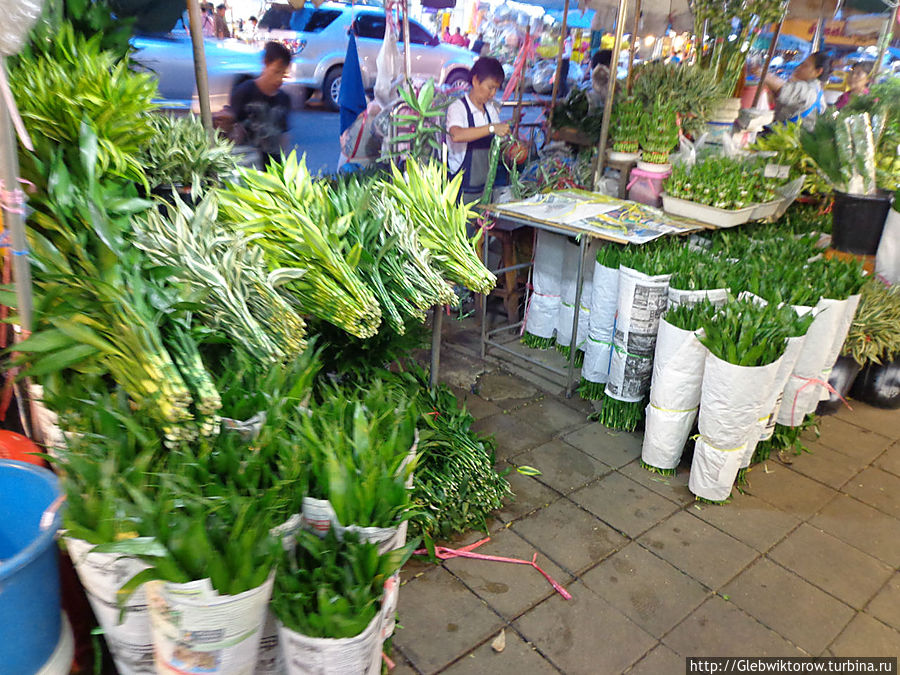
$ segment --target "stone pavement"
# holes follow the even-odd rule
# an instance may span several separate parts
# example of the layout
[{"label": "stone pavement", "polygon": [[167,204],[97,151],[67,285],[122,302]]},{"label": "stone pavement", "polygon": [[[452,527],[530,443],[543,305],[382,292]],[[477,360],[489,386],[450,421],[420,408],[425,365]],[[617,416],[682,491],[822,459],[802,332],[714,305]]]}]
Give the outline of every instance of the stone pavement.
[{"label": "stone pavement", "polygon": [[[537,477],[509,474],[516,497],[488,522],[491,539],[478,552],[528,559],[537,551],[539,565],[573,595],[572,601],[561,598],[537,571],[527,566],[457,558],[438,565],[413,560],[404,568],[393,654],[397,664],[394,675],[417,673],[516,675],[559,673],[599,675],[621,673],[664,675],[685,672],[685,656],[898,656],[900,647],[900,413],[856,404],[820,421],[821,437],[807,436],[810,453],[753,466],[746,489],[723,506],[696,503],[687,488],[688,466],[669,479],[640,468],[641,434],[612,432],[586,418],[592,406],[577,397],[564,399],[561,385],[537,371],[478,357],[478,334],[472,320],[446,322],[441,378],[455,388],[477,420],[478,431],[496,434],[498,466],[530,465],[543,472]],[[485,537],[474,531],[449,544],[458,547]],[[496,654],[490,643],[505,630],[506,649]]]}]

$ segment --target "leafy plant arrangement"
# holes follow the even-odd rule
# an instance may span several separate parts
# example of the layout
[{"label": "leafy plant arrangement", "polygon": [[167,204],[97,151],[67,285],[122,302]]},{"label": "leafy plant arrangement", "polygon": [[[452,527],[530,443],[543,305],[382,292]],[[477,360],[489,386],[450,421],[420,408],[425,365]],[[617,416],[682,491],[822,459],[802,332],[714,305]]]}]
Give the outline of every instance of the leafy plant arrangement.
[{"label": "leafy plant arrangement", "polygon": [[842,355],[850,356],[858,363],[863,366],[870,362],[878,364],[893,359],[900,350],[900,287],[887,285],[875,277],[863,284],[861,291],[861,300],[843,348]]},{"label": "leafy plant arrangement", "polygon": [[819,171],[833,188],[847,193],[864,195],[873,194],[876,188],[875,150],[883,123],[877,117],[873,120],[866,112],[852,115],[820,116],[812,132],[804,129],[799,130],[800,144],[806,154],[812,159]]},{"label": "leafy plant arrangement", "polygon": [[679,165],[673,168],[671,176],[666,180],[665,187],[667,193],[673,197],[726,210],[738,210],[753,204],[769,202],[776,198],[776,189],[782,181],[772,178],[765,178],[759,167],[748,165],[738,160],[725,157],[710,157],[690,167]]},{"label": "leafy plant arrangement", "polygon": [[615,152],[634,153],[638,152],[641,136],[641,124],[643,113],[643,103],[635,97],[624,97],[614,102],[612,113],[612,122],[610,134]]},{"label": "leafy plant arrangement", "polygon": [[688,247],[684,247],[682,254],[675,262],[670,281],[670,288],[681,290],[710,290],[723,288],[725,284],[726,270],[722,264],[705,251],[696,251]]},{"label": "leafy plant arrangement", "polygon": [[440,271],[447,279],[461,284],[477,293],[488,294],[494,287],[497,279],[483,265],[475,251],[483,233],[479,230],[471,241],[467,239],[466,224],[472,213],[469,207],[458,202],[457,197],[462,177],[458,175],[448,182],[446,168],[432,161],[423,165],[408,160],[403,173],[396,166],[392,166],[392,180],[381,183],[383,190],[392,200],[400,215],[407,218],[414,224],[420,243],[431,252],[432,259]]},{"label": "leafy plant arrangement", "polygon": [[842,113],[851,114],[866,112],[873,118],[877,116],[884,120],[884,130],[877,142],[875,151],[876,165],[876,183],[883,189],[895,191],[900,183],[900,153],[896,150],[900,144],[900,95],[900,84],[891,77],[886,80],[872,85],[868,94],[853,96],[847,106],[842,109]]},{"label": "leafy plant arrangement", "polygon": [[554,129],[573,128],[582,133],[595,144],[600,137],[603,108],[592,109],[585,90],[574,88],[564,100],[559,102],[554,106],[552,120]]},{"label": "leafy plant arrangement", "polygon": [[646,110],[651,109],[658,96],[669,102],[681,119],[681,127],[684,133],[696,139],[704,129],[704,125],[711,116],[714,108],[721,100],[729,96],[731,92],[721,81],[717,81],[715,73],[696,64],[691,65],[650,61],[636,66],[633,83],[632,95],[639,101],[642,108]]},{"label": "leafy plant arrangement", "polygon": [[332,528],[323,538],[301,529],[289,546],[281,553],[273,591],[272,606],[279,621],[287,628],[308,637],[323,638],[350,638],[362,634],[380,612],[386,580],[401,568],[414,550],[416,542],[381,555],[376,544],[361,541],[356,533],[345,532],[340,540]]},{"label": "leafy plant arrangement", "polygon": [[641,121],[640,134],[640,143],[643,161],[654,164],[667,164],[669,154],[678,141],[678,129],[676,112],[673,106],[661,97],[657,97],[649,113],[644,115]]},{"label": "leafy plant arrangement", "polygon": [[429,79],[416,92],[414,87],[399,87],[399,94],[405,104],[391,120],[398,133],[390,138],[392,147],[388,157],[395,161],[404,156],[419,162],[424,162],[441,152],[440,137],[445,132],[441,122],[452,99],[435,92],[434,79]]},{"label": "leafy plant arrangement", "polygon": [[703,300],[696,303],[682,303],[669,308],[664,315],[666,321],[680,329],[693,332],[700,330],[706,324],[712,321],[720,308],[708,300]]},{"label": "leafy plant arrangement", "polygon": [[345,214],[336,221],[317,220],[313,210],[317,202],[323,198],[321,186],[313,182],[305,163],[292,152],[282,163],[272,162],[265,172],[246,170],[242,173],[244,185],[230,184],[220,192],[220,211],[233,229],[253,238],[265,253],[269,268],[273,272],[286,268],[297,268],[306,272],[293,274],[284,283],[284,288],[292,293],[302,310],[339,326],[351,334],[364,338],[375,335],[382,318],[377,300],[358,275],[357,268],[363,252],[361,246],[345,247],[343,239],[349,226],[352,214]]},{"label": "leafy plant arrangement", "polygon": [[791,452],[798,455],[809,451],[803,442],[802,436],[807,430],[811,430],[818,435],[817,420],[815,414],[809,414],[804,419],[802,423],[793,427],[777,424],[770,439],[758,442],[753,457],[753,464],[765,461],[770,457],[772,452]]},{"label": "leafy plant arrangement", "polygon": [[311,407],[312,415],[299,417],[296,422],[298,438],[305,449],[309,474],[309,497],[329,500],[342,526],[355,525],[362,527],[394,527],[409,515],[410,493],[405,485],[416,464],[408,457],[414,442],[417,410],[404,393],[376,379],[368,385],[368,389],[326,388],[321,393],[321,400]]},{"label": "leafy plant arrangement", "polygon": [[492,438],[481,436],[471,429],[474,419],[445,385],[439,385],[434,392],[429,391],[420,375],[418,385],[422,393],[419,402],[419,459],[414,477],[412,505],[417,514],[410,523],[430,539],[445,539],[474,527],[487,531],[486,516],[501,507],[504,498],[512,495],[509,483],[504,476],[495,470],[494,443]]},{"label": "leafy plant arrangement", "polygon": [[778,153],[774,159],[778,164],[791,167],[790,178],[804,177],[803,191],[812,195],[822,194],[830,191],[829,185],[816,168],[816,164],[801,146],[800,137],[801,121],[774,125],[770,128],[770,132],[765,135],[759,136],[750,149],[754,151]]},{"label": "leafy plant arrangement", "polygon": [[165,115],[153,115],[150,122],[154,132],[152,140],[142,147],[139,159],[144,168],[151,188],[163,187],[190,188],[191,195],[196,199],[200,194],[236,172],[236,164],[232,155],[233,143],[217,135],[212,141],[198,118],[192,115],[177,117]]},{"label": "leafy plant arrangement", "polygon": [[35,163],[45,161],[61,148],[68,165],[76,164],[82,125],[86,122],[93,128],[97,138],[97,178],[110,174],[145,184],[144,173],[138,155],[154,133],[149,114],[156,107],[151,100],[157,95],[155,79],[152,75],[132,72],[125,61],[116,62],[116,56],[101,49],[102,34],[87,39],[75,33],[71,25],[64,22],[46,53],[18,58],[10,74],[10,84],[22,116],[35,147],[35,154],[22,153],[23,176],[36,183],[46,171]]}]

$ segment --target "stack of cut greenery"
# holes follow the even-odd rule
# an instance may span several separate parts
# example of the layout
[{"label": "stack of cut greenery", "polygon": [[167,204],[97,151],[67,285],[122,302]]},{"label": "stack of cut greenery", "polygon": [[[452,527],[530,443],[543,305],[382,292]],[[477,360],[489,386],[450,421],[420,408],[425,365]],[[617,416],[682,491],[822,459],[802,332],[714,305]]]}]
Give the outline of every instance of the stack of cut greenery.
[{"label": "stack of cut greenery", "polygon": [[722,156],[709,158],[698,162],[693,166],[677,165],[665,183],[665,190],[670,196],[685,200],[726,210],[738,210],[754,204],[770,202],[777,197],[776,189],[782,184],[783,180],[763,177],[763,166],[751,164]]}]

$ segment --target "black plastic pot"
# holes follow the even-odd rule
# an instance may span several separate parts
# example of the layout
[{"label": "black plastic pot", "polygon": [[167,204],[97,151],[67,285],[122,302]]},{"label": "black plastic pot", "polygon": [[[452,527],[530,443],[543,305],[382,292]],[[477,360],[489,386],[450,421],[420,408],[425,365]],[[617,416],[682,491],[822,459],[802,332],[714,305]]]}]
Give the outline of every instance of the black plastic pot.
[{"label": "black plastic pot", "polygon": [[[834,390],[839,393],[841,397],[846,398],[862,367],[851,356],[840,356],[835,364],[828,382]],[[840,397],[833,392],[829,392],[829,399],[820,402],[815,412],[819,415],[827,415],[836,413],[843,404]]]},{"label": "black plastic pot", "polygon": [[853,398],[877,407],[891,409],[900,409],[900,360],[896,359],[886,362],[881,365],[870,363],[862,370],[850,392]]},{"label": "black plastic pot", "polygon": [[832,214],[832,247],[837,250],[858,255],[875,255],[877,250],[893,198],[892,193],[880,192],[874,195],[854,195],[835,190]]}]

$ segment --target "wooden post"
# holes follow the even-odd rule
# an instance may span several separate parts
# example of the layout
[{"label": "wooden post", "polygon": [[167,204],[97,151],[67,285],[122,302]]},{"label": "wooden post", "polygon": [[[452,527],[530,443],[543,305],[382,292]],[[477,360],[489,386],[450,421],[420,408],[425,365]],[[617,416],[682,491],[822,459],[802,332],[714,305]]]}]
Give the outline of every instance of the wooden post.
[{"label": "wooden post", "polygon": [[563,17],[559,45],[559,52],[557,58],[557,63],[551,97],[550,110],[548,117],[548,129],[552,128],[553,118],[553,109],[556,103],[559,87],[559,82],[562,66],[564,46],[567,30],[567,22],[569,6],[569,0],[565,0],[564,5]]},{"label": "wooden post", "polygon": [[622,39],[624,32],[624,27],[627,4],[627,0],[619,0],[615,32],[615,37],[611,62],[611,70],[606,101],[603,112],[600,138],[598,147],[599,151],[593,179],[593,187],[596,191],[602,177],[605,162],[605,156],[612,108],[614,100],[617,77],[617,68]]},{"label": "wooden post", "polygon": [[211,137],[214,132],[209,97],[208,77],[205,56],[204,40],[202,30],[202,21],[199,0],[187,0],[187,6],[189,17],[189,25],[192,42],[195,73],[202,124],[207,130]]},{"label": "wooden post", "polygon": [[[631,38],[631,43],[629,53],[629,60],[626,83],[626,90],[628,95],[631,95],[633,82],[633,77],[634,59],[638,41],[637,39],[640,21],[642,0],[636,0],[635,9],[635,14],[633,22],[633,28]],[[613,71],[617,72],[617,63],[610,65]]]}]

